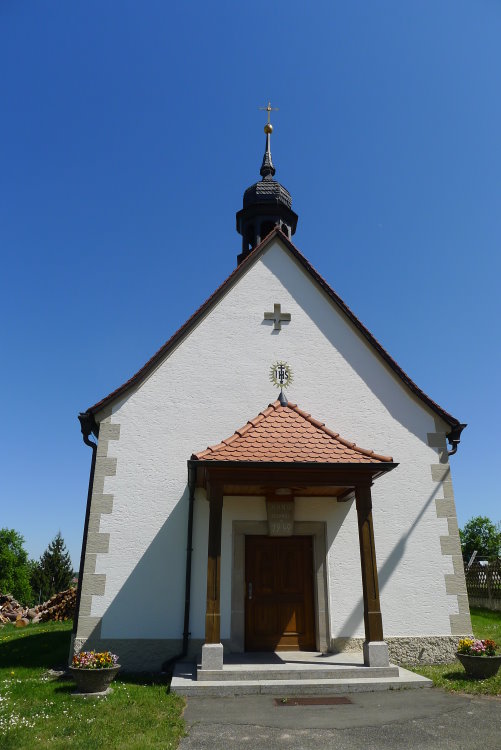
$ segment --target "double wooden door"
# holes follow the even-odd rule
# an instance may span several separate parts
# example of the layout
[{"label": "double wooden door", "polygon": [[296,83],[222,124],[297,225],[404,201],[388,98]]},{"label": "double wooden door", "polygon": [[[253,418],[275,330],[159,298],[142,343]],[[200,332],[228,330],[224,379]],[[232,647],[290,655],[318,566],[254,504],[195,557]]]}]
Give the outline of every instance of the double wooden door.
[{"label": "double wooden door", "polygon": [[315,650],[315,632],[313,574],[313,538],[308,536],[278,537],[246,536],[245,553],[246,583],[245,618],[245,649],[251,651],[298,650]]}]

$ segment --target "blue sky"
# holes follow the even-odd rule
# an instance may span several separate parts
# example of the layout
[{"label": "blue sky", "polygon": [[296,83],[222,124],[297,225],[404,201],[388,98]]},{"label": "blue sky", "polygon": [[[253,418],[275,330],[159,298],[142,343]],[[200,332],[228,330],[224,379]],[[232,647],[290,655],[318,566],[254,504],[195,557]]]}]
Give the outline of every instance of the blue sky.
[{"label": "blue sky", "polygon": [[60,528],[78,566],[91,451],[82,444],[76,415],[130,377],[233,269],[240,246],[234,219],[245,188],[257,179],[264,142],[264,114],[257,109],[269,100],[281,109],[274,117],[273,156],[278,178],[291,191],[299,222],[294,242],[424,391],[469,426],[452,464],[460,526],[477,513],[499,520],[498,453],[500,341],[501,6],[498,1],[326,2],[181,3],[79,0],[49,2],[4,0],[0,5],[0,245],[3,269],[0,276],[2,429],[0,459],[0,526],[14,527],[24,535],[30,555],[37,558]]}]

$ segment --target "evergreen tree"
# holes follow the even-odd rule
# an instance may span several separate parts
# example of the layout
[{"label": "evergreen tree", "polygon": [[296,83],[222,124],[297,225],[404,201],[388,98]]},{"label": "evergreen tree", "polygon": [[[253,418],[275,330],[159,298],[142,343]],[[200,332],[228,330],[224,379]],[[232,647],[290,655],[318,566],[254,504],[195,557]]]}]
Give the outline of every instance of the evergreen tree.
[{"label": "evergreen tree", "polygon": [[32,593],[30,583],[30,569],[27,552],[24,548],[24,538],[13,529],[1,528],[0,533],[0,592],[5,594],[9,593],[22,604],[32,604]]},{"label": "evergreen tree", "polygon": [[56,536],[45,551],[38,562],[33,566],[31,579],[31,583],[34,591],[35,597],[41,601],[46,601],[54,594],[69,588],[73,574],[70,557],[60,532],[58,532]]}]

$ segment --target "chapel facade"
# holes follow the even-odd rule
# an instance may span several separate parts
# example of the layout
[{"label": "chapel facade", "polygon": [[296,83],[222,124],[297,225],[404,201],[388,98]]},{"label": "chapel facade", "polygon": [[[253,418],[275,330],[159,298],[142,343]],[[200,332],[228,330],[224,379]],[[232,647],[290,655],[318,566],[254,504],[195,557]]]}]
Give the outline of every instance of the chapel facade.
[{"label": "chapel facade", "polygon": [[[221,669],[228,653],[293,651],[332,653],[363,649],[364,664],[384,667],[388,662],[449,661],[459,638],[472,633],[449,463],[465,425],[437,404],[415,384],[293,244],[298,218],[289,192],[276,180],[270,145],[272,127],[268,121],[260,180],[247,189],[235,221],[242,244],[235,269],[215,292],[129,381],[79,415],[84,442],[93,449],[72,649],[114,650],[126,670],[159,670],[180,659],[199,658],[203,669]],[[229,363],[245,363],[245,384]]]}]

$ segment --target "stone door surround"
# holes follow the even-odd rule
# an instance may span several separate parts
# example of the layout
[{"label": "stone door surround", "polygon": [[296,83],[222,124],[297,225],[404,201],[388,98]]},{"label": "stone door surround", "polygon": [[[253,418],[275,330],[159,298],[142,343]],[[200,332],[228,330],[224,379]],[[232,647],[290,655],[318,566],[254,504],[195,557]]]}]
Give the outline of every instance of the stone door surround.
[{"label": "stone door surround", "polygon": [[[268,535],[268,523],[264,521],[234,521],[232,527],[232,560],[230,640],[225,644],[231,652],[241,653],[244,651],[245,635],[245,535]],[[329,621],[327,587],[326,540],[326,522],[294,522],[294,536],[313,536],[314,576],[314,590],[316,645],[318,651],[327,652],[329,648]]]}]

